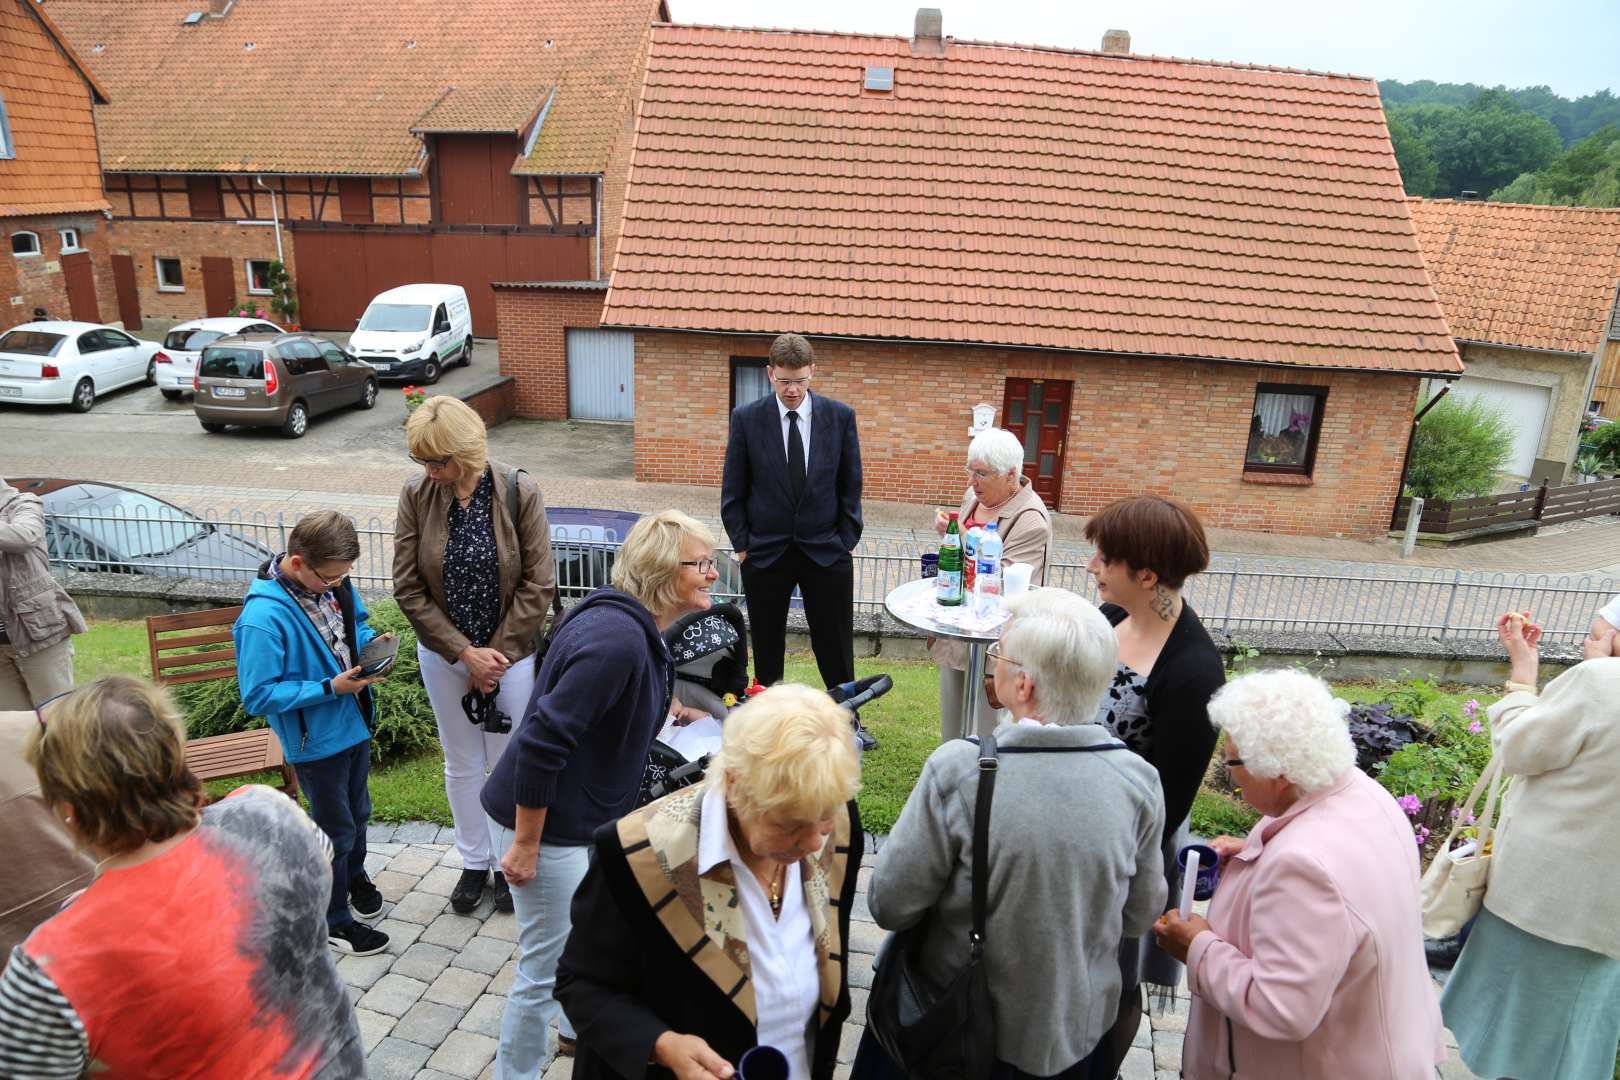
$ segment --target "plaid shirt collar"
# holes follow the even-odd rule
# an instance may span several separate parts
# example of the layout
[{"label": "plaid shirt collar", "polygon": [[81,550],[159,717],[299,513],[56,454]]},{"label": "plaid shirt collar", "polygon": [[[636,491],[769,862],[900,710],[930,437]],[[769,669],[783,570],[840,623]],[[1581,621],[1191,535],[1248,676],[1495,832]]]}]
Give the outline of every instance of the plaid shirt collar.
[{"label": "plaid shirt collar", "polygon": [[352,664],[352,656],[345,638],[345,627],[335,588],[331,588],[319,593],[306,589],[281,569],[282,555],[275,558],[271,563],[270,576],[284,588],[311,620],[320,636],[333,651],[341,667],[346,670]]},{"label": "plaid shirt collar", "polygon": [[282,562],[286,554],[276,556],[272,561],[269,570],[271,579],[282,585],[298,600],[328,600],[335,603],[334,589],[330,588],[318,593],[307,589],[282,569]]}]

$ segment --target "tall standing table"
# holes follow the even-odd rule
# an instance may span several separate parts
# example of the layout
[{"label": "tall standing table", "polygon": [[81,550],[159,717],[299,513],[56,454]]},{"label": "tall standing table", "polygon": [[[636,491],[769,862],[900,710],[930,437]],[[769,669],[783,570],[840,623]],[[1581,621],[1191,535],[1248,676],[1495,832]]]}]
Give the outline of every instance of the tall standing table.
[{"label": "tall standing table", "polygon": [[962,713],[965,731],[972,729],[978,689],[983,678],[987,645],[999,637],[1008,615],[1000,610],[988,616],[978,616],[972,610],[970,598],[960,606],[942,606],[935,601],[936,579],[924,578],[902,584],[888,594],[884,602],[885,610],[895,620],[932,636],[962,640],[968,644],[968,666],[964,680]]}]

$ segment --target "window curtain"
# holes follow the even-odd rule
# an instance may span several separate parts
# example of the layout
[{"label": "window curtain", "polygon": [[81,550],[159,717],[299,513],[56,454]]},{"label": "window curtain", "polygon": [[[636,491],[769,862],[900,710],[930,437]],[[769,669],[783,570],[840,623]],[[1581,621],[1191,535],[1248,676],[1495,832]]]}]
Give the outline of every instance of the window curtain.
[{"label": "window curtain", "polygon": [[1260,434],[1267,437],[1275,436],[1293,426],[1295,417],[1302,416],[1298,429],[1308,434],[1312,426],[1317,398],[1312,395],[1296,395],[1264,393],[1257,396],[1254,415],[1260,419]]},{"label": "window curtain", "polygon": [[751,402],[772,392],[767,373],[767,368],[736,364],[733,369],[733,399],[738,406]]}]

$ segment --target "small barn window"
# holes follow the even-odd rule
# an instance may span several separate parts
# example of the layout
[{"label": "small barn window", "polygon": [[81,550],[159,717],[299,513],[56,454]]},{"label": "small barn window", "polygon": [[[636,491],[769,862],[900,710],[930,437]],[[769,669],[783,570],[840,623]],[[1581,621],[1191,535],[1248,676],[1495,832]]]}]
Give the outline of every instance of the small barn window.
[{"label": "small barn window", "polygon": [[1257,388],[1244,465],[1245,470],[1257,472],[1288,473],[1308,476],[1312,473],[1327,391],[1326,387],[1262,384]]},{"label": "small barn window", "polygon": [[73,253],[81,250],[79,232],[76,228],[66,228],[59,230],[60,241],[62,253]]},{"label": "small barn window", "polygon": [[14,256],[35,256],[40,254],[41,250],[39,237],[36,233],[29,231],[18,231],[11,236],[11,250]]},{"label": "small barn window", "polygon": [[255,295],[271,295],[272,291],[270,287],[269,278],[270,260],[260,259],[248,259],[246,263],[246,275],[249,293]]},{"label": "small barn window", "polygon": [[181,292],[185,291],[182,261],[176,257],[156,257],[155,264],[159,292]]}]

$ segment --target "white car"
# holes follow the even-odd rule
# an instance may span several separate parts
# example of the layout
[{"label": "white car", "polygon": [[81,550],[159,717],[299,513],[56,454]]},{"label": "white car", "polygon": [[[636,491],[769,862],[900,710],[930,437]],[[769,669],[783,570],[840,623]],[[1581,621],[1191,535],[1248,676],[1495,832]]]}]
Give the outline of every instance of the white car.
[{"label": "white car", "polygon": [[468,297],[463,286],[440,284],[412,284],[383,291],[371,301],[348,342],[348,351],[381,375],[392,378],[418,378],[425,384],[437,383],[445,367],[454,362],[464,367],[470,363],[474,345]]},{"label": "white car", "polygon": [[0,335],[0,403],[69,404],[77,412],[89,412],[97,396],[130,384],[155,381],[158,343],[137,340],[121,330],[92,323],[67,321],[40,321],[19,325]]},{"label": "white car", "polygon": [[161,349],[156,355],[156,383],[166,399],[174,401],[193,391],[197,364],[204,348],[223,337],[248,333],[280,334],[284,332],[280,327],[260,319],[237,317],[217,317],[189,321],[174,326],[166,336]]}]

